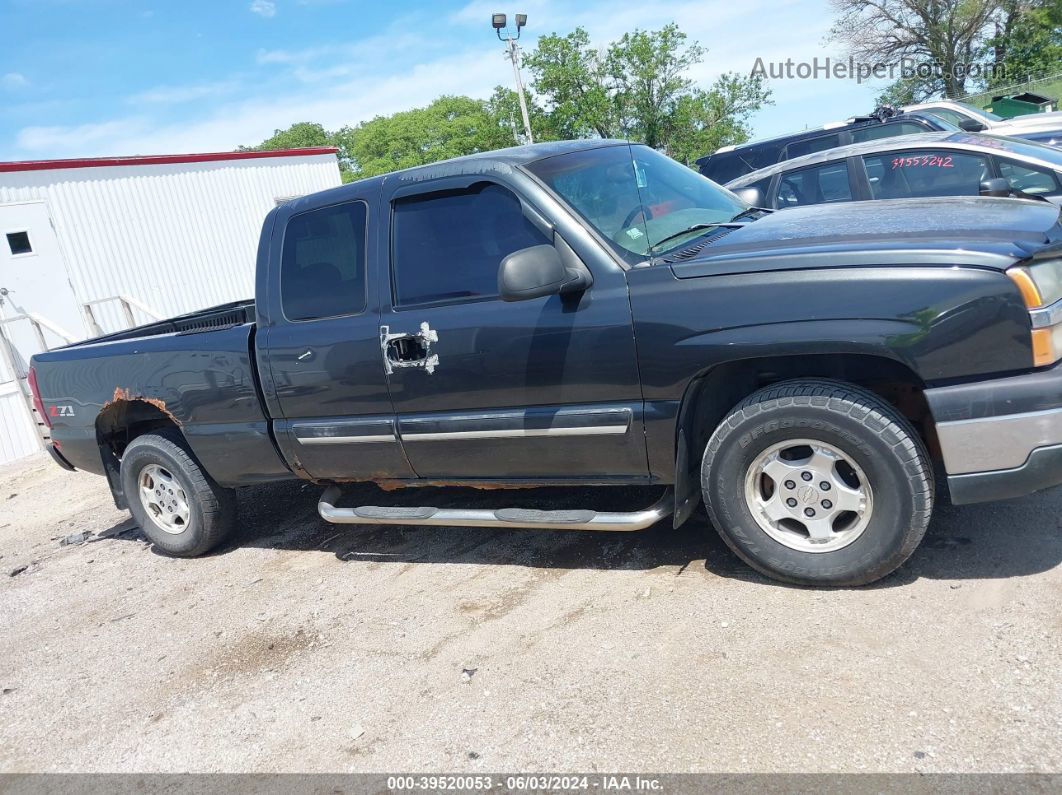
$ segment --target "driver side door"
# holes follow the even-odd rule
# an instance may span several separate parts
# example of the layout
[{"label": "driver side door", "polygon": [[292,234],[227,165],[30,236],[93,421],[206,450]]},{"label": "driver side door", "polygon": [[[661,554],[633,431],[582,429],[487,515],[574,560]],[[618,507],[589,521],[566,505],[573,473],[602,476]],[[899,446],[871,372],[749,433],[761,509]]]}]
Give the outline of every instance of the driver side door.
[{"label": "driver side door", "polygon": [[[381,297],[384,364],[404,451],[417,476],[428,479],[553,480],[648,477],[641,397],[625,271],[600,249],[571,217],[549,211],[559,206],[529,179],[508,179],[492,175],[385,184],[384,192],[390,208],[390,278]],[[593,286],[577,296],[555,295],[504,303],[498,296],[498,269],[503,258],[514,251],[542,244],[570,246],[593,274]],[[426,334],[417,345],[407,345],[399,335]]]}]

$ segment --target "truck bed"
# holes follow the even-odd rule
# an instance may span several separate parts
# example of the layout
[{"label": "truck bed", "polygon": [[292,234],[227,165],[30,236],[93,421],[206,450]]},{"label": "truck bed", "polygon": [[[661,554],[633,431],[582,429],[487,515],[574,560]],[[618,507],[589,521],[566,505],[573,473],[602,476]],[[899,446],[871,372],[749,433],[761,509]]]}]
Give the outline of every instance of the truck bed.
[{"label": "truck bed", "polygon": [[191,450],[219,483],[232,486],[292,476],[271,440],[268,415],[262,402],[254,351],[254,301],[245,301],[218,306],[37,354],[32,360],[42,400],[52,424],[52,437],[72,466],[88,471],[102,472],[100,439],[106,437],[109,423],[120,420],[122,411],[137,411],[149,421],[152,416],[176,423]]},{"label": "truck bed", "polygon": [[97,343],[124,340],[175,333],[184,334],[216,330],[255,322],[255,302],[252,298],[239,301],[223,304],[151,323],[73,343],[63,347],[72,348]]}]

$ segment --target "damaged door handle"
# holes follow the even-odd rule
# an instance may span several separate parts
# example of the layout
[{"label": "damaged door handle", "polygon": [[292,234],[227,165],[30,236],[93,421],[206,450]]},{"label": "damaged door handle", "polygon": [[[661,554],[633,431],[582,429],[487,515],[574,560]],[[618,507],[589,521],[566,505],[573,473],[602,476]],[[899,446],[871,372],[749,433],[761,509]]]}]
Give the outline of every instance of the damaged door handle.
[{"label": "damaged door handle", "polygon": [[440,361],[438,355],[431,353],[431,346],[439,340],[437,331],[430,328],[429,322],[421,322],[419,331],[414,333],[391,333],[389,326],[384,325],[380,327],[380,339],[385,373],[389,375],[397,368],[421,368],[431,375]]}]

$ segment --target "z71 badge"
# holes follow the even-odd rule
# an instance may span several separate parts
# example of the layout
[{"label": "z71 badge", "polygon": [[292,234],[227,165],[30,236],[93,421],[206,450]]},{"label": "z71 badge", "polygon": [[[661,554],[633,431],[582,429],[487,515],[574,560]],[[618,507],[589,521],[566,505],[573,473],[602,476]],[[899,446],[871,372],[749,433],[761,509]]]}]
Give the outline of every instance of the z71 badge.
[{"label": "z71 badge", "polygon": [[49,412],[50,417],[72,417],[75,415],[74,408],[72,405],[51,405]]}]

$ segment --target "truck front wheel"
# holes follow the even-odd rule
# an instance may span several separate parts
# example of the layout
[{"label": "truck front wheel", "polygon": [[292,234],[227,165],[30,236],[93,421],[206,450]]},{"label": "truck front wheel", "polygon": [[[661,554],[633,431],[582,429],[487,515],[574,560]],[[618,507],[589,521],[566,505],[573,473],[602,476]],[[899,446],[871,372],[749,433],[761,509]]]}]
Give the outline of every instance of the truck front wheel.
[{"label": "truck front wheel", "polygon": [[711,435],[702,463],[701,479],[705,503],[714,526],[733,551],[757,571],[782,581],[806,585],[854,586],[873,582],[898,568],[922,541],[930,518],[934,491],[931,464],[923,444],[910,423],[877,395],[852,385],[826,380],[804,380],[779,383],[758,391],[736,406]]},{"label": "truck front wheel", "polygon": [[233,490],[220,487],[198,464],[178,436],[162,433],[152,433],[137,437],[128,445],[121,458],[121,478],[123,488],[131,513],[149,539],[156,547],[173,556],[192,557],[203,554],[214,548],[229,535],[235,524],[235,496]]}]

